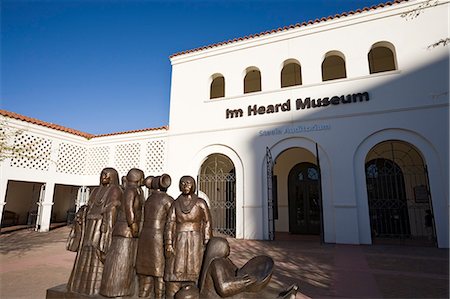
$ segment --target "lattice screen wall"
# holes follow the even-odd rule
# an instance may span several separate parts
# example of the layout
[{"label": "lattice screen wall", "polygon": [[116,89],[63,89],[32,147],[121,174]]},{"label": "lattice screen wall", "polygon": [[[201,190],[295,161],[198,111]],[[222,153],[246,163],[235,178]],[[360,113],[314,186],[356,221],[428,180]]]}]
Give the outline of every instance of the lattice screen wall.
[{"label": "lattice screen wall", "polygon": [[139,162],[140,162],[140,143],[130,143],[128,144],[120,144],[115,146],[115,167],[119,174],[126,175],[131,168],[140,168]]},{"label": "lattice screen wall", "polygon": [[101,172],[103,168],[111,166],[109,164],[109,160],[110,148],[106,146],[101,146],[103,147],[95,147],[89,148],[87,149],[86,170],[86,174],[89,175],[100,175]]},{"label": "lattice screen wall", "polygon": [[10,164],[12,167],[16,167],[37,170],[48,171],[50,163],[50,158],[52,146],[52,141],[48,139],[32,135],[33,134],[22,133],[24,134],[17,135],[14,139],[14,147],[19,148],[19,154],[11,159]]},{"label": "lattice screen wall", "polygon": [[85,174],[85,160],[86,162],[87,151],[85,147],[72,144],[61,143],[59,147],[58,154],[57,168],[56,171],[62,173],[74,174],[81,175]]},{"label": "lattice screen wall", "polygon": [[145,168],[145,173],[151,175],[155,175],[160,174],[164,171],[165,161],[165,140],[154,140],[156,141],[151,141],[146,144]]},{"label": "lattice screen wall", "polygon": [[[157,175],[164,172],[165,164],[165,156],[166,144],[164,139],[153,140],[149,141],[144,144],[136,143],[113,144],[102,146],[92,147],[63,142],[59,146],[57,154],[57,161],[51,162],[52,140],[27,133],[23,133],[15,137],[13,146],[24,149],[22,154],[10,160],[10,166],[15,167],[47,171],[49,170],[50,163],[56,163],[56,172],[79,175],[99,175],[102,169],[106,167],[113,167],[122,175],[126,175],[129,170],[134,167],[143,169],[146,175]],[[145,151],[143,165],[140,164],[141,148]],[[110,156],[114,152],[113,163],[110,162]]]}]

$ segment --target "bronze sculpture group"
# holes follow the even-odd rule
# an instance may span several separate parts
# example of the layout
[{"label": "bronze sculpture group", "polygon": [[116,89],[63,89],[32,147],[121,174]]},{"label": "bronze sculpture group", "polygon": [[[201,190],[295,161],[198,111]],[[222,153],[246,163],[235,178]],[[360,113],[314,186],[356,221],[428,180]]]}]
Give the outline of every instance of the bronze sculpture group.
[{"label": "bronze sculpture group", "polygon": [[[225,238],[213,237],[211,215],[207,203],[195,194],[197,182],[190,176],[183,176],[178,184],[182,194],[175,200],[165,192],[171,184],[171,177],[166,174],[144,178],[144,172],[135,168],[131,169],[120,185],[117,171],[112,168],[104,168],[100,176],[100,186],[94,189],[87,204],[79,208],[67,244],[67,249],[77,253],[72,271],[67,286],[67,292],[86,296],[125,297],[134,295],[136,288],[138,297],[149,298],[234,298],[239,294],[245,292],[258,292],[266,286],[272,275],[273,261],[269,256],[259,256],[250,260],[244,267],[238,269],[229,258],[230,250],[228,242]],[[146,186],[149,190],[149,195],[146,201],[141,186]]]}]

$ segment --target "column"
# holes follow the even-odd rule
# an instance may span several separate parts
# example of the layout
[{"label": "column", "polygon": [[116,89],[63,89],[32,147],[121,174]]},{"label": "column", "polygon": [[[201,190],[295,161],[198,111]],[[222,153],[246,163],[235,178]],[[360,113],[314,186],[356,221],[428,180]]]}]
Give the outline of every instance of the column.
[{"label": "column", "polygon": [[6,193],[8,181],[6,178],[1,177],[0,184],[0,219],[2,219],[4,207],[6,204]]},{"label": "column", "polygon": [[38,216],[37,223],[37,228],[39,232],[45,232],[49,231],[50,225],[51,215],[53,203],[53,198],[55,186],[55,182],[47,182],[45,186],[45,189],[43,198],[41,198]]}]

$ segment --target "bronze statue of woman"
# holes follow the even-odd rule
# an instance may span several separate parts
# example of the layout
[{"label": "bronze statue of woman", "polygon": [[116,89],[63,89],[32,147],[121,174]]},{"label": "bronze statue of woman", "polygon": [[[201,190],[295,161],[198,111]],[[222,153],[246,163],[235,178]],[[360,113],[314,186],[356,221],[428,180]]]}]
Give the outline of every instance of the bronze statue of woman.
[{"label": "bronze statue of woman", "polygon": [[89,199],[87,206],[81,207],[78,213],[73,234],[73,240],[79,240],[79,244],[68,244],[68,250],[77,249],[77,254],[72,272],[67,285],[67,291],[91,296],[99,293],[104,265],[104,258],[109,249],[111,243],[113,228],[116,220],[117,212],[122,196],[122,191],[119,185],[118,174],[116,170],[112,168],[106,168],[102,170],[100,178],[100,186],[94,189]]},{"label": "bronze statue of woman", "polygon": [[139,280],[139,297],[146,297],[151,296],[151,298],[160,299],[164,298],[164,280],[163,280],[165,264],[164,249],[164,230],[168,212],[174,200],[165,192],[171,183],[170,175],[164,174],[163,175],[151,178],[150,183],[151,192],[145,203],[144,210],[144,221],[142,230],[139,238],[136,262],[136,270]]},{"label": "bronze statue of woman", "polygon": [[180,180],[179,186],[181,194],[173,203],[168,213],[165,229],[165,234],[164,238],[165,244],[166,264],[164,278],[166,282],[166,298],[173,298],[180,288],[186,285],[193,285],[197,284],[201,268],[203,257],[205,247],[212,235],[212,229],[210,212],[206,202],[195,194],[196,187],[194,178],[190,176],[183,176]]},{"label": "bronze statue of woman", "polygon": [[145,199],[141,187],[143,185],[144,175],[143,171],[139,169],[133,168],[128,173],[126,179],[126,188],[123,195],[121,205],[119,210],[116,224],[113,231],[113,241],[106,257],[105,266],[100,291],[101,295],[109,297],[117,297],[134,295],[134,281],[136,276],[135,269],[135,265],[136,253],[142,218],[142,210]]}]

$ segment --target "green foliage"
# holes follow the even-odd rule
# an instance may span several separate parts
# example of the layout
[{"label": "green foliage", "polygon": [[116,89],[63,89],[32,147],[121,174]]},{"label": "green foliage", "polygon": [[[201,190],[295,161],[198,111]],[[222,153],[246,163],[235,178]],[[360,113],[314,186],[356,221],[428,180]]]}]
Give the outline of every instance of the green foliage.
[{"label": "green foliage", "polygon": [[10,158],[18,158],[35,159],[34,154],[39,142],[33,142],[33,141],[20,144],[16,142],[17,138],[24,134],[24,130],[13,127],[6,119],[3,115],[0,119],[0,162]]}]

